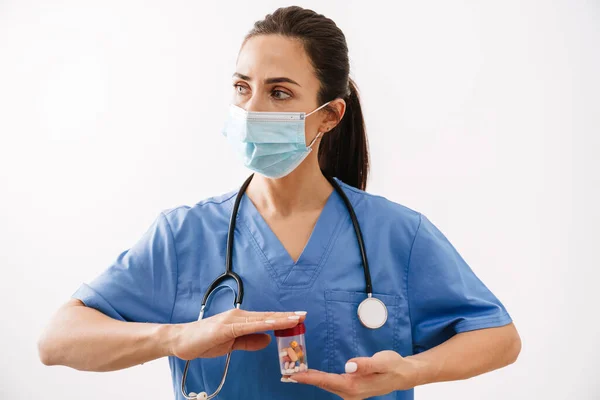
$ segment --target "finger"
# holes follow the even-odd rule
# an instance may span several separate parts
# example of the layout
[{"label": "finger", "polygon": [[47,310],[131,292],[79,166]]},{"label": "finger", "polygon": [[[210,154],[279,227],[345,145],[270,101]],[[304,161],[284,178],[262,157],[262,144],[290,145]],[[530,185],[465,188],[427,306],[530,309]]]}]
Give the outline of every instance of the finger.
[{"label": "finger", "polygon": [[252,334],[244,336],[235,339],[232,350],[255,351],[263,349],[268,346],[272,338],[267,334]]},{"label": "finger", "polygon": [[349,384],[348,378],[342,375],[327,373],[315,370],[307,370],[309,371],[294,374],[293,378],[296,382],[316,386],[331,392],[346,392],[348,388]]},{"label": "finger", "polygon": [[345,372],[349,374],[359,374],[363,375],[367,374],[382,373],[387,371],[390,365],[397,363],[396,357],[400,355],[390,351],[383,351],[375,354],[371,357],[360,357],[349,360],[345,366]]},{"label": "finger", "polygon": [[228,325],[229,329],[228,332],[230,338],[235,338],[251,334],[274,330],[287,329],[295,326],[299,323],[299,319],[280,318],[278,319],[271,319],[262,321],[246,322],[237,322]]},{"label": "finger", "polygon": [[235,322],[251,322],[269,320],[286,318],[293,317],[299,317],[300,322],[305,320],[306,312],[302,311],[292,312],[255,312],[251,311],[239,310],[242,311],[235,316]]},{"label": "finger", "polygon": [[349,360],[345,365],[345,372],[349,374],[359,374],[364,375],[384,372],[384,367],[386,366],[380,364],[377,360],[371,357],[362,357]]}]

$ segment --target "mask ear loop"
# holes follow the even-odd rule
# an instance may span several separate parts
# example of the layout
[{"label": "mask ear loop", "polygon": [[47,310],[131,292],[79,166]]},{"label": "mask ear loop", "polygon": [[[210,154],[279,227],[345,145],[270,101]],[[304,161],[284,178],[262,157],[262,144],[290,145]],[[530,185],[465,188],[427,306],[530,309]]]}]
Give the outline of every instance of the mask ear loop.
[{"label": "mask ear loop", "polygon": [[318,132],[318,133],[308,146],[308,148],[312,149],[313,144],[322,136],[323,132]]},{"label": "mask ear loop", "polygon": [[305,118],[309,116],[323,108],[328,105],[331,101],[328,102],[319,107],[313,111],[305,115]]},{"label": "mask ear loop", "polygon": [[[312,151],[312,148],[313,144],[321,137],[324,132],[318,132],[318,133],[308,146]],[[328,104],[332,102],[330,101],[324,104],[308,114],[305,115],[305,118],[318,111],[328,105]]]}]

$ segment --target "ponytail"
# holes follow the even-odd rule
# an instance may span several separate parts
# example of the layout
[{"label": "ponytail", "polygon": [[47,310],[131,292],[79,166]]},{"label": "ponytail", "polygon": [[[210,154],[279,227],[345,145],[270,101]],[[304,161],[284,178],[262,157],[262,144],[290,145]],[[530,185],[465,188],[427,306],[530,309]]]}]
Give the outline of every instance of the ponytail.
[{"label": "ponytail", "polygon": [[361,190],[366,190],[369,167],[368,145],[365,126],[359,96],[356,85],[353,80],[349,78],[349,93],[344,99],[346,103],[346,110],[342,120],[334,129],[324,135],[321,140],[318,157],[321,170],[328,176],[336,177],[345,183]]}]

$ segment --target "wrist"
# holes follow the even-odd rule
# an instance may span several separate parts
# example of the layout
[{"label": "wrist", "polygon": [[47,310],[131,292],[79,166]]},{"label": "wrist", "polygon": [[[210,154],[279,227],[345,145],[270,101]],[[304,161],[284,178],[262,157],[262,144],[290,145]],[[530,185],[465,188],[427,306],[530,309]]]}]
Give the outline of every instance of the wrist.
[{"label": "wrist", "polygon": [[162,324],[157,326],[157,332],[156,337],[158,340],[158,346],[163,357],[174,356],[175,354],[175,350],[178,339],[181,326],[177,324]]},{"label": "wrist", "polygon": [[404,382],[407,382],[410,386],[412,388],[430,383],[431,367],[427,361],[417,356],[409,356],[404,358],[409,367],[406,372],[402,378]]}]

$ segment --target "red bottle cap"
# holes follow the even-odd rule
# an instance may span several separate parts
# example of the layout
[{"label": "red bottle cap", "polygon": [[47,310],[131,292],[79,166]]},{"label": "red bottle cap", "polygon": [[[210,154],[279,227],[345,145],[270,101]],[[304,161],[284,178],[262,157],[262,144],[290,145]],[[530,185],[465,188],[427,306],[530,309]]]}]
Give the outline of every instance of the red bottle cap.
[{"label": "red bottle cap", "polygon": [[279,330],[275,330],[274,333],[276,337],[289,337],[298,335],[303,334],[307,331],[306,330],[304,323],[299,323],[299,324],[292,328],[285,329]]}]

